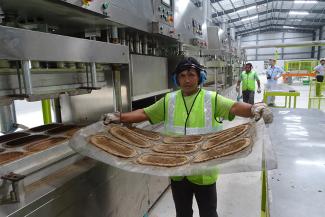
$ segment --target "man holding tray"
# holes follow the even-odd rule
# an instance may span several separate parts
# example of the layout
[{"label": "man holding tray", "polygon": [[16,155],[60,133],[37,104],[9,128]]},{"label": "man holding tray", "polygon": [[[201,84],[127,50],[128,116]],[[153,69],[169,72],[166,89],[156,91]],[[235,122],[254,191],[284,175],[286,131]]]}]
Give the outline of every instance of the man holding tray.
[{"label": "man holding tray", "polygon": [[[152,105],[146,108],[124,113],[117,113],[105,114],[104,123],[129,123],[140,122],[148,120],[153,124],[164,122],[166,135],[190,135],[211,133],[222,129],[221,127],[222,119],[233,120],[235,116],[248,117],[255,118],[256,121],[263,117],[266,123],[272,122],[272,114],[270,109],[263,103],[257,103],[253,105],[233,101],[220,95],[215,92],[205,90],[199,87],[204,83],[206,76],[206,72],[196,59],[189,57],[182,59],[177,66],[173,74],[173,82],[181,89],[176,91],[169,93]],[[201,217],[217,217],[217,203],[216,182],[218,175],[217,171],[213,171],[208,174],[182,177],[171,177],[171,187],[176,210],[177,217],[189,217],[193,215],[192,205],[193,195],[195,195]]]}]

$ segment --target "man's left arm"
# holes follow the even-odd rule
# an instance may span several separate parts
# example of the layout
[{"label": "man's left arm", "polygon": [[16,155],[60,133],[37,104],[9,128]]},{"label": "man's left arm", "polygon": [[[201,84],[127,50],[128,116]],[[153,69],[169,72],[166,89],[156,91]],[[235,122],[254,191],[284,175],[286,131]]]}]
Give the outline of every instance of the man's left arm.
[{"label": "man's left arm", "polygon": [[257,72],[255,72],[255,79],[257,83],[258,87],[258,88],[257,92],[260,93],[261,93],[261,89],[260,80],[257,74]]},{"label": "man's left arm", "polygon": [[230,114],[247,118],[252,117],[257,121],[261,118],[263,118],[266,124],[267,123],[272,123],[273,119],[273,115],[271,110],[265,103],[259,102],[261,103],[256,103],[253,105],[247,103],[243,103],[238,102],[234,103],[230,110]]}]

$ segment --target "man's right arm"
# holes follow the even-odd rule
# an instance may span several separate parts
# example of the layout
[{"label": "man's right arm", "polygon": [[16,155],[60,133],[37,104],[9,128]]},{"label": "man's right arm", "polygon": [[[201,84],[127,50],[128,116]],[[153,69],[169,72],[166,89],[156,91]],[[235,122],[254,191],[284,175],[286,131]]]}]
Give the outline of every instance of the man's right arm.
[{"label": "man's right arm", "polygon": [[148,116],[145,114],[144,109],[139,109],[131,112],[123,113],[120,114],[120,122],[125,123],[136,123],[149,120]]}]

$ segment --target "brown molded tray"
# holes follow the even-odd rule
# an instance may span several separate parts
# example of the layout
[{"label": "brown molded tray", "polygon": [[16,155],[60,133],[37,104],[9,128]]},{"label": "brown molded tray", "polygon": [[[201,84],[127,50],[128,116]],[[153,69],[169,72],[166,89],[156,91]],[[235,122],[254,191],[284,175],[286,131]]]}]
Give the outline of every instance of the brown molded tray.
[{"label": "brown molded tray", "polygon": [[46,139],[41,141],[37,141],[29,144],[25,147],[24,146],[24,150],[28,151],[29,152],[38,152],[47,149],[56,145],[61,144],[68,139],[65,137],[54,137],[52,138]]},{"label": "brown molded tray", "polygon": [[28,136],[13,140],[8,142],[4,144],[4,147],[10,148],[14,148],[26,145],[32,143],[38,142],[48,138],[50,137],[47,135],[31,135],[29,136]]},{"label": "brown molded tray", "polygon": [[62,126],[62,124],[56,123],[51,123],[53,124],[48,124],[39,126],[29,129],[29,131],[34,132],[41,132],[46,131]]},{"label": "brown molded tray", "polygon": [[6,135],[0,136],[0,143],[8,142],[8,141],[17,139],[31,135],[29,133],[21,132],[17,132],[15,133],[8,134]]},{"label": "brown molded tray", "polygon": [[46,133],[51,134],[58,134],[65,133],[71,130],[78,129],[81,127],[74,125],[63,125],[61,126],[60,126],[56,128],[46,131]]},{"label": "brown molded tray", "polygon": [[6,152],[8,153],[4,153],[0,154],[0,165],[5,164],[9,162],[14,161],[25,156],[26,156],[26,154],[22,152]]}]

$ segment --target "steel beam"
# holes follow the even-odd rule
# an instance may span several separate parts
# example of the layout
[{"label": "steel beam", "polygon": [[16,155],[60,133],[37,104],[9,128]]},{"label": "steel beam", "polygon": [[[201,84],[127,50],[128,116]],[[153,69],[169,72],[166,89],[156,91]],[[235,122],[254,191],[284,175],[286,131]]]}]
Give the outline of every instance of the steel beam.
[{"label": "steel beam", "polygon": [[[237,12],[238,11],[249,7],[262,5],[265,4],[279,1],[277,0],[262,0],[264,1],[260,1],[255,3],[249,4],[242,6],[227,10],[220,12],[214,13],[217,15],[215,16],[220,16],[228,14]],[[211,3],[218,3],[222,1],[223,0],[211,0]],[[284,1],[292,2],[295,0],[286,0]],[[319,2],[325,2],[325,0],[319,0]]]},{"label": "steel beam", "polygon": [[[293,9],[281,9],[275,8],[275,9],[263,11],[255,14],[253,15],[257,15],[259,16],[274,12],[278,12],[285,13],[289,12]],[[242,19],[248,18],[252,16],[252,15],[248,16],[244,16],[242,17],[229,20],[228,19],[228,23],[231,23],[239,21]],[[310,13],[322,14],[324,12],[321,10],[307,10]],[[223,13],[221,12],[219,12],[217,13],[214,13],[210,16],[213,18],[219,17],[227,14],[224,14],[218,15],[218,13]],[[300,12],[306,11],[306,10],[298,9],[293,10],[296,11],[302,11]]]}]

